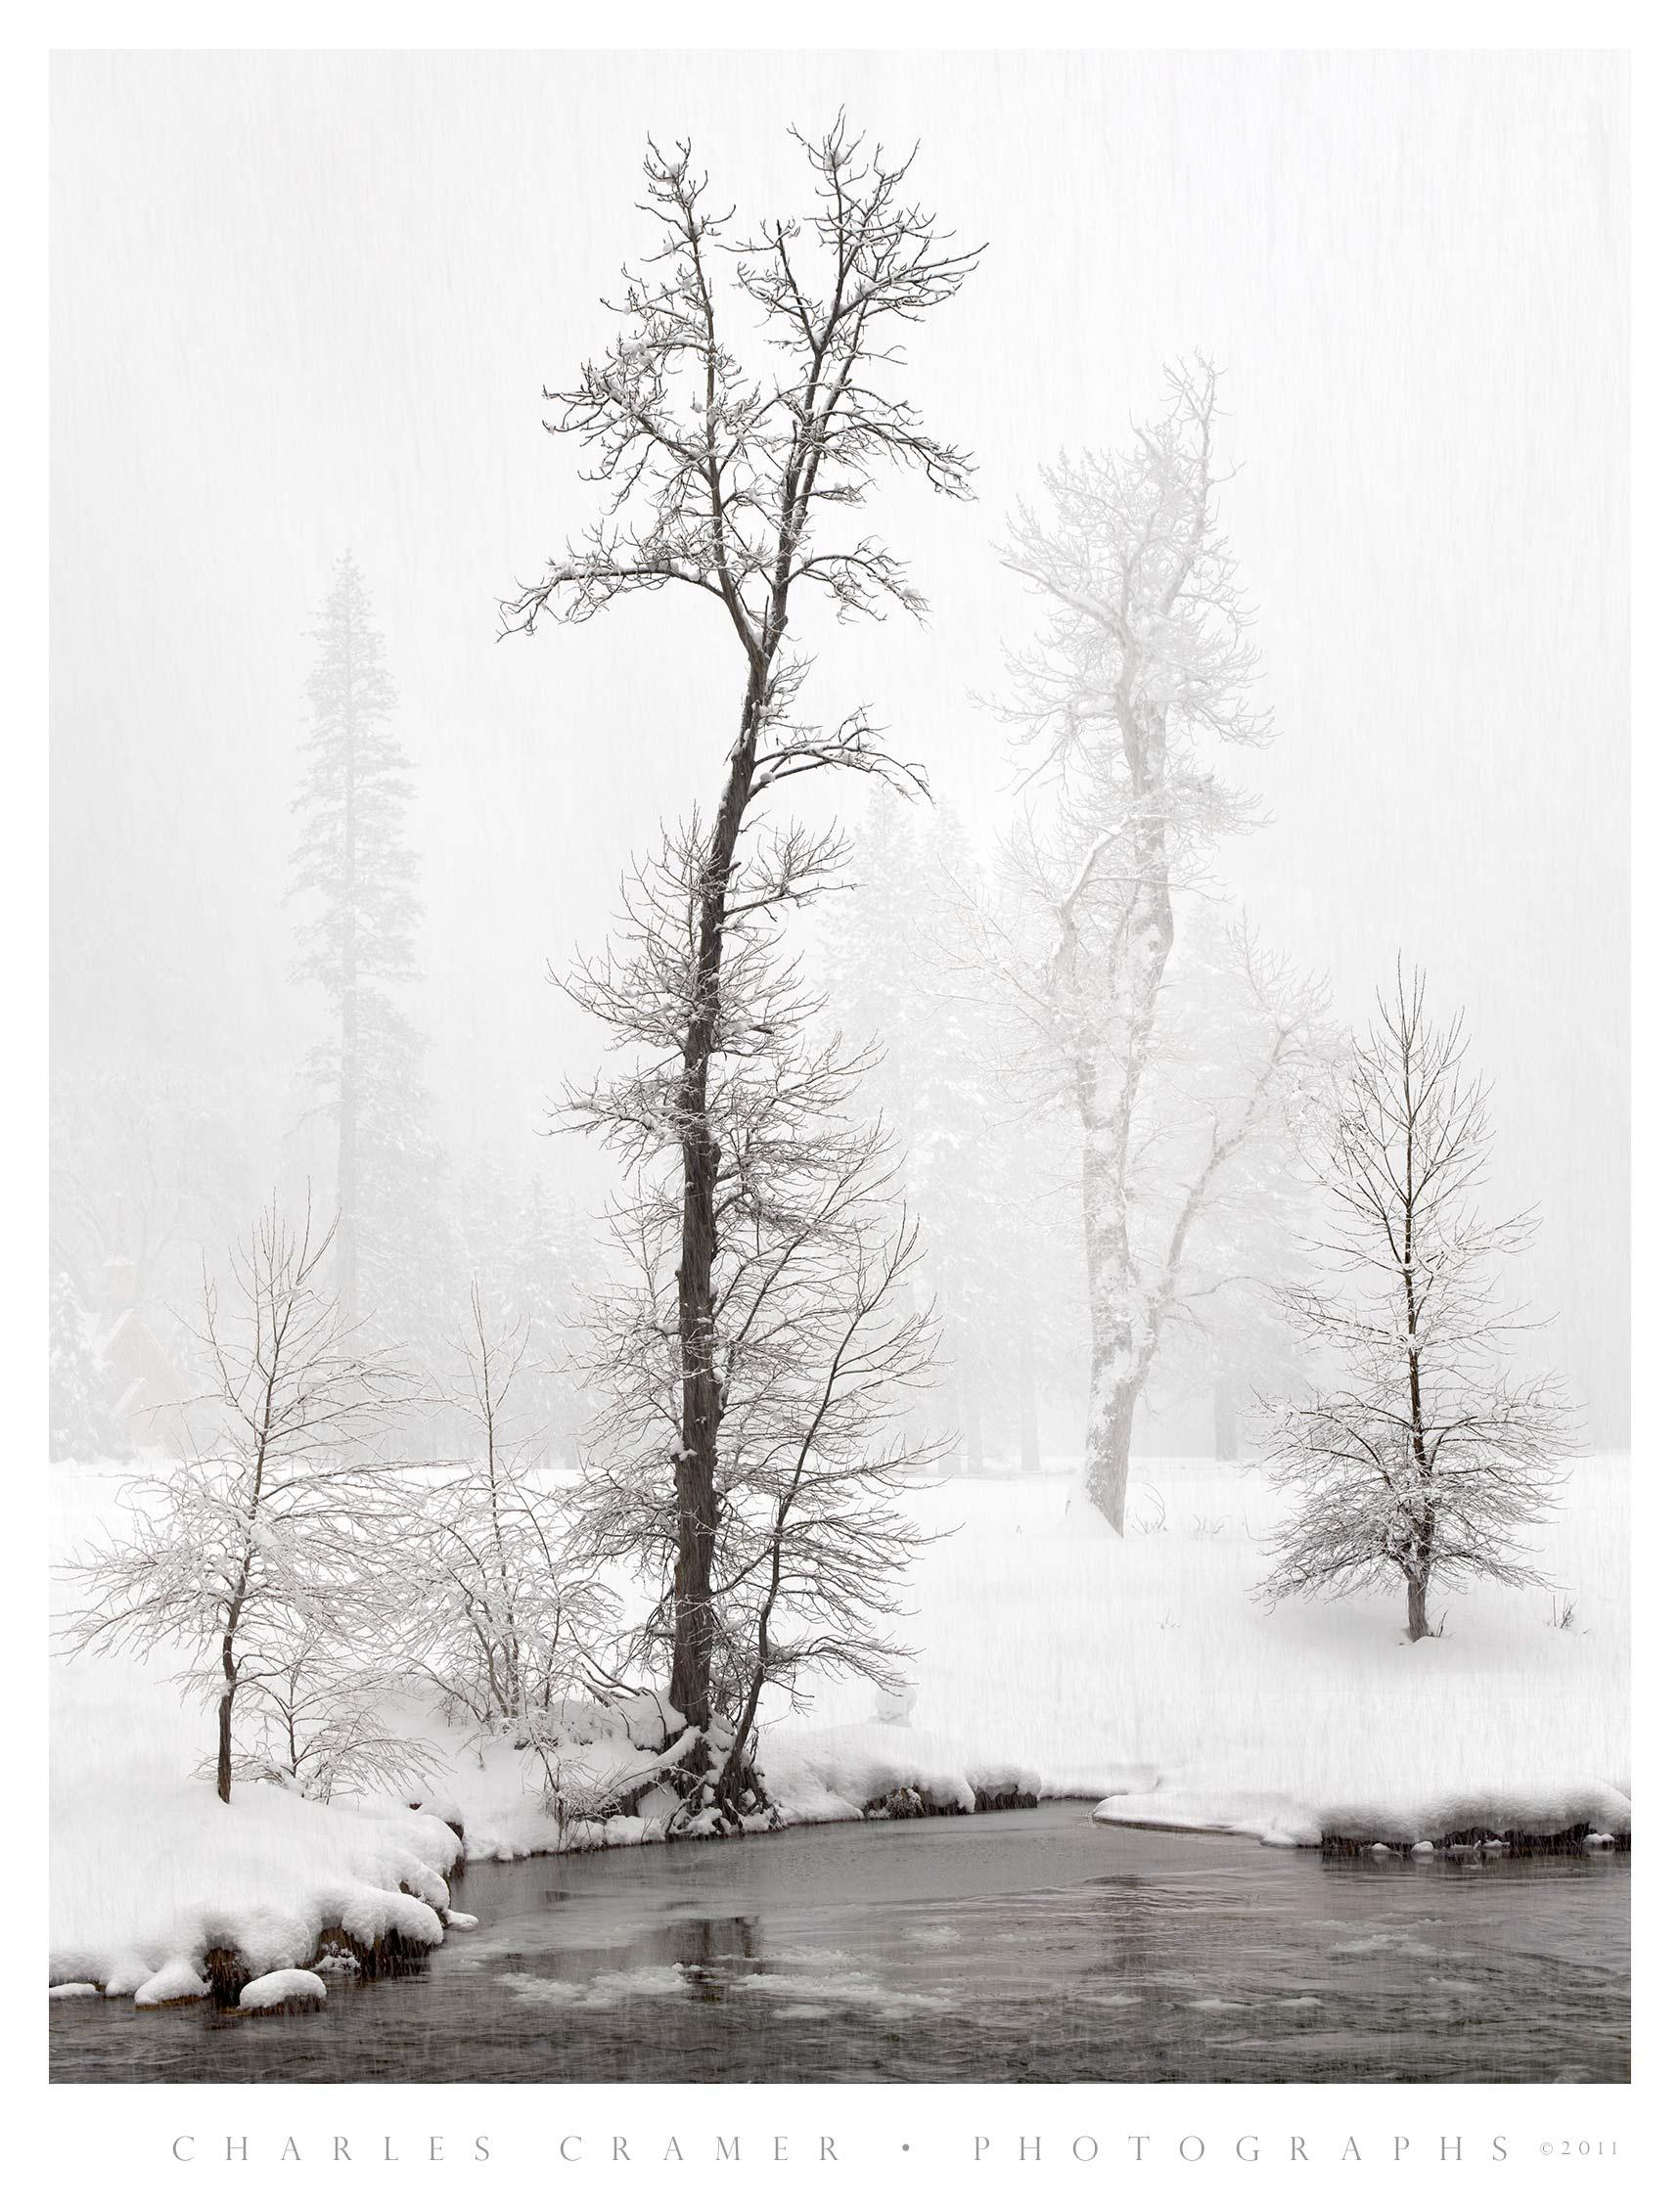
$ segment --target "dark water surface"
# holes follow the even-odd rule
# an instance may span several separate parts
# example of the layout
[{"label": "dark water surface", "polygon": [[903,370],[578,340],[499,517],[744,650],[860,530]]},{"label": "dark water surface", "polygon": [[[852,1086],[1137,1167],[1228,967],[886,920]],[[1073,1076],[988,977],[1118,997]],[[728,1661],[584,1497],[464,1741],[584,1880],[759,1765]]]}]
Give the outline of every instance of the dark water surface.
[{"label": "dark water surface", "polygon": [[301,2018],[249,2018],[206,2007],[141,2014],[125,2002],[67,2001],[51,2008],[51,2073],[54,2080],[526,2082],[557,2081],[1451,2082],[1624,2081],[1629,2077],[1629,1858],[1621,1854],[1464,1864],[1335,1859],[1230,1838],[1096,1827],[1085,1805],[1054,1804],[1032,1812],[797,1829],[776,1836],[471,1867],[455,1898],[481,1925],[451,1937],[416,1976],[365,1986],[331,1984],[326,2011]]}]

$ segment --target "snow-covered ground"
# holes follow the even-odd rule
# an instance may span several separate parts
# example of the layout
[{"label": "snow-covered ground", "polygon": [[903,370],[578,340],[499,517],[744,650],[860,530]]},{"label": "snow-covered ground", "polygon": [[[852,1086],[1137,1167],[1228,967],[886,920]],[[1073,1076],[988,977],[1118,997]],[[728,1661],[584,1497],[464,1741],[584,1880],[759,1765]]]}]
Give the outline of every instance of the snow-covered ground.
[{"label": "snow-covered ground", "polygon": [[[258,1973],[307,1964],[323,1927],[338,1926],[370,1946],[396,1933],[429,1945],[441,1939],[448,1872],[461,1846],[445,1821],[395,1805],[315,1804],[273,1788],[237,1788],[230,1806],[218,1805],[211,1782],[191,1776],[214,1745],[213,1715],[195,1703],[182,1703],[168,1659],[150,1664],[57,1655],[50,1666],[50,1979],[92,1982],[148,2004],[175,2001],[199,1992],[199,1965],[210,1949],[237,1949]],[[61,1557],[116,1513],[122,1468],[57,1467],[51,1469],[55,1556]]]},{"label": "snow-covered ground", "polygon": [[[765,1727],[761,1760],[787,1819],[844,1820],[900,1784],[966,1809],[979,1788],[1104,1798],[1098,1816],[1153,1824],[1227,1827],[1272,1841],[1314,1842],[1327,1833],[1382,1834],[1401,1843],[1460,1827],[1628,1826],[1628,1466],[1600,1458],[1575,1469],[1560,1518],[1540,1535],[1542,1560],[1560,1593],[1479,1587],[1444,1595],[1444,1636],[1408,1646],[1399,1593],[1264,1612],[1249,1600],[1272,1504],[1259,1471],[1191,1460],[1146,1462],[1133,1474],[1139,1531],[1120,1545],[1074,1496],[1071,1476],[953,1482],[917,1493],[918,1517],[954,1533],[920,1556],[905,1634],[920,1649],[909,1715],[883,1721],[867,1687],[818,1684],[811,1710]],[[209,1947],[238,1948],[258,1971],[307,1965],[322,1925],[342,1925],[365,1942],[391,1928],[435,1942],[455,1837],[441,1818],[392,1805],[309,1804],[271,1788],[240,1788],[227,1809],[191,1773],[211,1743],[208,1714],[180,1704],[165,1661],[147,1669],[84,1657],[53,1661],[51,1978],[181,1994]],[[554,1826],[512,1748],[477,1749],[415,1714],[451,1760],[431,1800],[464,1825],[470,1854],[509,1857],[554,1847]],[[53,1469],[59,1555],[114,1511],[117,1470]],[[617,1843],[658,1835],[658,1818],[613,1823]]]},{"label": "snow-covered ground", "polygon": [[[953,1483],[922,1496],[920,1518],[961,1532],[921,1557],[910,1639],[921,1647],[912,1725],[970,1778],[1014,1761],[1038,1771],[1043,1792],[1112,1798],[1108,1815],[1154,1824],[1233,1827],[1271,1839],[1309,1842],[1337,1833],[1423,1836],[1466,1826],[1626,1826],[1629,1774],[1629,1464],[1622,1457],[1579,1465],[1557,1521],[1536,1534],[1541,1562],[1559,1593],[1479,1586],[1443,1593],[1430,1608],[1445,1634],[1409,1646],[1399,1588],[1336,1604],[1290,1603],[1268,1614],[1248,1597],[1264,1568],[1258,1543],[1276,1509],[1260,1470],[1197,1460],[1144,1462],[1133,1473],[1137,1532],[1118,1544],[1062,1477]],[[824,1742],[822,1727],[868,1716],[871,1696],[840,1686],[765,1743],[770,1775],[803,1784],[845,1751]],[[881,1745],[899,1730],[871,1729],[866,1739]]]}]

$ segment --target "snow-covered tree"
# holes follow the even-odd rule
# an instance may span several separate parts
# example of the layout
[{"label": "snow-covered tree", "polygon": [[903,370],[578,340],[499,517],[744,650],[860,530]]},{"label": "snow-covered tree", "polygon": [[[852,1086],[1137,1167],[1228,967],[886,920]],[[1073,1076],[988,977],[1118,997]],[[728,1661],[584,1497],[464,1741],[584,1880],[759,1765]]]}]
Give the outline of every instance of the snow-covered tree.
[{"label": "snow-covered tree", "polygon": [[402,988],[416,979],[417,860],[407,838],[412,771],[392,722],[396,694],[360,570],[347,553],[340,561],[312,631],[318,656],[307,683],[308,723],[301,787],[294,805],[303,827],[294,857],[292,895],[307,904],[298,931],[298,978],[317,984],[328,998],[332,1032],[309,1055],[305,1072],[337,1133],[337,1281],[345,1319],[373,1311],[385,1332],[419,1347],[438,1316],[451,1309],[453,1286],[441,1270],[440,1158],[429,1131],[421,1038],[402,1004]]},{"label": "snow-covered tree", "polygon": [[[880,473],[898,467],[953,497],[969,492],[968,456],[931,434],[910,402],[894,395],[903,336],[959,291],[976,255],[954,250],[932,215],[906,195],[907,165],[867,151],[841,117],[819,138],[795,137],[814,176],[813,206],[800,220],[768,219],[745,236],[708,206],[708,184],[684,142],[669,156],[651,146],[643,167],[656,249],[625,281],[618,337],[556,400],[559,431],[581,442],[606,511],[539,579],[503,605],[505,629],[531,633],[540,617],[582,622],[629,594],[681,586],[707,599],[741,662],[742,696],[717,806],[682,887],[684,923],[693,929],[682,1036],[661,1036],[681,1074],[650,1094],[649,1147],[681,1175],[678,1324],[683,1347],[679,1443],[668,1458],[678,1555],[669,1699],[703,1736],[711,1726],[715,1604],[709,1570],[723,1513],[717,1443],[727,1382],[718,1337],[718,1191],[728,1154],[712,1100],[725,1013],[720,979],[743,877],[777,867],[775,844],[753,849],[752,830],[765,798],[795,778],[832,767],[919,781],[887,751],[867,712],[853,711],[829,728],[797,718],[808,659],[795,645],[799,610],[846,617],[924,609],[901,562],[855,519]],[[625,1040],[641,1040],[641,1015],[632,1013]]]},{"label": "snow-covered tree", "polygon": [[1085,1483],[1096,1507],[1122,1533],[1133,1423],[1165,1330],[1181,1318],[1187,1269],[1210,1207],[1230,1185],[1233,1159],[1276,1127],[1314,1060],[1320,1000],[1244,931],[1204,931],[1203,961],[1218,970],[1224,1034],[1176,1020],[1170,978],[1185,895],[1203,878],[1212,841],[1252,819],[1248,803],[1218,778],[1209,751],[1265,742],[1268,726],[1250,699],[1258,667],[1233,557],[1218,523],[1213,451],[1217,378],[1203,363],[1168,372],[1169,405],[1124,454],[1089,453],[1043,471],[1049,517],[1022,508],[1012,523],[1006,562],[1048,607],[1041,644],[1018,661],[1018,698],[1010,710],[1042,796],[1025,804],[1010,846],[1010,901],[980,917],[980,941],[1027,1028],[1022,1068],[1039,1095],[1075,1117],[1090,1336]]},{"label": "snow-covered tree", "polygon": [[99,1540],[71,1562],[92,1601],[68,1623],[72,1647],[144,1652],[177,1645],[189,1653],[182,1683],[216,1708],[216,1791],[227,1803],[233,1780],[236,1709],[305,1648],[358,1649],[396,1582],[378,1571],[390,1526],[390,1468],[364,1456],[367,1444],[389,1421],[403,1387],[401,1375],[360,1340],[327,1285],[333,1230],[318,1231],[307,1213],[295,1229],[271,1205],[231,1258],[232,1295],[205,1279],[200,1342],[207,1378],[204,1394],[185,1410],[192,1445],[167,1468],[143,1472],[124,1486],[132,1516],[127,1532]]},{"label": "snow-covered tree", "polygon": [[1515,1378],[1508,1364],[1521,1311],[1505,1300],[1503,1263],[1528,1249],[1538,1225],[1533,1211],[1488,1222],[1476,1209],[1493,1140],[1485,1083],[1469,1073],[1462,1013],[1440,1027],[1426,1017],[1424,975],[1397,972],[1364,1039],[1356,1039],[1317,1163],[1332,1225],[1315,1248],[1326,1278],[1283,1292],[1299,1335],[1339,1369],[1338,1385],[1271,1406],[1271,1471],[1293,1511],[1274,1540],[1275,1562],[1262,1592],[1271,1602],[1295,1594],[1330,1596],[1398,1580],[1406,1589],[1408,1637],[1428,1636],[1430,1589],[1481,1577],[1516,1586],[1540,1580],[1520,1531],[1549,1512],[1571,1436],[1571,1410],[1552,1375]]},{"label": "snow-covered tree", "polygon": [[[899,1197],[886,1132],[849,1117],[861,1061],[833,1034],[782,938],[785,916],[831,884],[844,855],[840,840],[789,830],[733,874],[719,968],[708,974],[695,955],[710,862],[704,830],[693,819],[635,877],[617,941],[571,988],[634,1052],[633,1064],[573,1095],[573,1112],[618,1153],[630,1185],[614,1215],[623,1280],[600,1301],[594,1379],[604,1403],[582,1494],[582,1526],[597,1557],[631,1566],[655,1598],[633,1654],[656,1667],[684,1640],[708,1683],[708,1726],[700,1732],[686,1821],[701,1826],[763,1810],[750,1742],[765,1689],[792,1693],[811,1672],[851,1671],[885,1682],[902,1653],[880,1624],[893,1610],[896,1581],[921,1538],[893,1502],[904,1479],[939,1448],[905,1440],[906,1403],[931,1376],[931,1322],[910,1292],[917,1241]],[[687,1489],[670,1478],[684,1463],[695,1378],[680,1273],[691,1188],[667,1139],[689,1079],[685,1048],[700,991],[709,999],[712,1042],[705,1129],[716,1152],[710,1184],[707,1351],[716,1384],[710,1471],[715,1503],[701,1531],[698,1584],[688,1577],[695,1537]]]},{"label": "snow-covered tree", "polygon": [[1279,1218],[1300,1208],[1294,1130],[1326,1080],[1325,992],[1259,946],[1248,925],[1200,907],[1181,921],[1173,979],[1158,991],[1145,1036],[1116,1014],[1107,958],[1112,921],[1095,889],[1106,879],[1117,903],[1129,895],[1121,864],[1094,871],[1074,911],[1044,888],[1045,831],[1035,825],[1033,852],[1005,898],[978,916],[984,955],[1010,985],[1020,1038],[1013,1078],[1052,1117],[1067,1114],[1075,1126],[1089,1347],[1085,1481],[1087,1495],[1117,1533],[1123,1533],[1134,1421],[1152,1387],[1205,1368],[1257,1287]]}]

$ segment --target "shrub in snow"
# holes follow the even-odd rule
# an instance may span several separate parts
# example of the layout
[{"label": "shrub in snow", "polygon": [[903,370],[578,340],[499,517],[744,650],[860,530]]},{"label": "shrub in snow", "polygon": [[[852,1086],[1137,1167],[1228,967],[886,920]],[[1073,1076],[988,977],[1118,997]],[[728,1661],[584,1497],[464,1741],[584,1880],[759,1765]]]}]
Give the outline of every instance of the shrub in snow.
[{"label": "shrub in snow", "polygon": [[1332,1123],[1320,1147],[1319,1172],[1335,1225],[1318,1248],[1336,1282],[1284,1292],[1299,1331],[1344,1370],[1346,1382],[1294,1403],[1272,1403],[1270,1475],[1294,1506],[1271,1545],[1275,1563],[1259,1594],[1271,1602],[1295,1594],[1336,1596],[1372,1583],[1401,1581],[1407,1596],[1407,1636],[1416,1643],[1431,1634],[1427,1608],[1431,1588],[1482,1577],[1515,1586],[1541,1580],[1519,1531],[1550,1511],[1569,1434],[1569,1413],[1553,1376],[1513,1380],[1504,1360],[1519,1315],[1499,1298],[1499,1262],[1527,1248],[1536,1228],[1532,1213],[1488,1224],[1473,1205],[1492,1145],[1484,1084],[1467,1074],[1462,1015],[1441,1029],[1426,1019],[1421,973],[1407,987],[1397,974],[1393,1000],[1382,999],[1367,1038],[1354,1044]]},{"label": "shrub in snow", "polygon": [[620,1805],[679,1761],[692,1746],[692,1731],[684,1731],[665,1752],[649,1752],[636,1747],[625,1729],[613,1746],[595,1730],[581,1741],[570,1723],[575,1699],[554,1711],[526,1713],[517,1742],[539,1776],[542,1797],[556,1824],[557,1837],[564,1848],[571,1831],[614,1815]]},{"label": "shrub in snow", "polygon": [[537,1469],[535,1444],[516,1427],[529,1343],[529,1323],[509,1315],[493,1317],[475,1280],[467,1325],[453,1346],[455,1365],[437,1385],[438,1400],[463,1421],[473,1440],[465,1466],[415,1493],[403,1548],[411,1561],[409,1647],[417,1667],[441,1694],[445,1715],[491,1733],[523,1726],[528,1714],[548,1714],[572,1689],[609,1621],[608,1600],[578,1558],[555,1476]]}]

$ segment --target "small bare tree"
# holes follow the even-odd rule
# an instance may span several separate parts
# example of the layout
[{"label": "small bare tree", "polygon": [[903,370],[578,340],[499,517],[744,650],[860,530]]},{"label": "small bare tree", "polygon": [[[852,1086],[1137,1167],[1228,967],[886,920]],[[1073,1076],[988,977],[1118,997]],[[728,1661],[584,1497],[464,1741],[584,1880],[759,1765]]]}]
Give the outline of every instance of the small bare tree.
[{"label": "small bare tree", "polygon": [[294,1230],[273,1202],[231,1257],[231,1311],[218,1285],[205,1275],[199,1339],[210,1379],[207,1392],[185,1411],[192,1447],[164,1471],[141,1473],[124,1487],[134,1516],[128,1533],[100,1541],[72,1561],[71,1571],[93,1589],[93,1602],[73,1615],[67,1631],[73,1647],[146,1651],[178,1645],[191,1655],[181,1679],[216,1706],[216,1791],[225,1804],[232,1794],[236,1701],[305,1644],[352,1642],[355,1618],[382,1602],[381,1546],[389,1524],[391,1467],[361,1455],[404,1398],[404,1376],[345,1320],[331,1292],[328,1270],[334,1229],[316,1232],[309,1211]]},{"label": "small bare tree", "polygon": [[1335,1596],[1396,1578],[1405,1584],[1409,1639],[1428,1636],[1430,1588],[1482,1577],[1517,1586],[1541,1580],[1518,1532],[1549,1511],[1571,1436],[1571,1410],[1551,1374],[1516,1381],[1505,1364],[1514,1332],[1526,1325],[1501,1295],[1501,1264],[1529,1248],[1538,1221],[1533,1211],[1485,1223],[1474,1205],[1493,1142],[1485,1084],[1468,1072],[1462,1013],[1441,1028],[1426,1018],[1423,973],[1406,983],[1397,966],[1393,998],[1384,998],[1366,1038],[1356,1041],[1318,1168],[1334,1226],[1315,1249],[1338,1283],[1285,1290],[1284,1303],[1305,1342],[1332,1357],[1346,1377],[1340,1386],[1271,1407],[1271,1476],[1294,1506],[1273,1542],[1275,1564],[1260,1593],[1270,1603],[1292,1595]]},{"label": "small bare tree", "polygon": [[[867,151],[842,116],[819,138],[795,136],[813,173],[814,207],[802,220],[777,218],[731,242],[732,214],[708,211],[708,183],[683,141],[671,155],[650,146],[643,173],[658,243],[642,273],[625,272],[621,335],[569,389],[544,394],[562,410],[552,427],[593,455],[606,512],[576,544],[502,606],[505,630],[531,632],[540,616],[582,622],[628,594],[681,585],[712,599],[742,662],[742,700],[715,813],[687,882],[693,975],[679,1037],[681,1080],[658,1100],[659,1122],[648,1135],[680,1166],[682,1418],[666,1474],[678,1493],[676,1595],[669,1695],[685,1724],[704,1733],[711,1722],[714,1596],[710,1576],[721,1517],[717,1438],[726,1378],[716,1332],[720,1257],[715,1212],[727,1143],[712,1099],[723,1020],[720,976],[748,824],[766,794],[801,774],[841,767],[920,786],[920,772],[896,761],[863,710],[827,729],[798,720],[795,703],[810,662],[792,646],[797,609],[880,617],[896,606],[919,616],[925,606],[898,558],[853,520],[883,470],[909,469],[940,494],[969,495],[969,457],[929,433],[915,408],[893,393],[903,333],[954,296],[976,264],[905,192],[908,166]],[[752,330],[729,336],[732,305]]]},{"label": "small bare tree", "polygon": [[[847,1114],[863,1060],[818,1030],[822,1008],[781,943],[782,915],[820,893],[842,860],[839,840],[789,830],[737,872],[726,910],[722,961],[706,977],[694,954],[708,861],[704,834],[694,821],[636,875],[617,945],[573,984],[574,995],[639,1047],[634,1066],[572,1096],[572,1111],[613,1146],[629,1171],[630,1191],[613,1215],[624,1278],[599,1304],[594,1376],[607,1410],[590,1439],[598,1464],[585,1484],[583,1524],[597,1557],[630,1563],[656,1597],[631,1655],[657,1665],[677,1640],[696,1638],[717,1714],[695,1737],[688,1819],[694,1826],[763,1809],[749,1747],[763,1691],[815,1669],[852,1670],[883,1680],[899,1651],[879,1630],[899,1574],[921,1538],[890,1503],[895,1487],[940,1446],[910,1447],[892,1423],[906,1394],[926,1381],[932,1358],[931,1323],[907,1294],[917,1244],[898,1201],[887,1137],[879,1123],[852,1126]],[[687,1079],[684,1046],[696,991],[716,995],[708,1125],[717,1151],[711,1197],[712,1284],[707,1334],[717,1381],[712,1478],[717,1502],[704,1551],[708,1603],[697,1630],[685,1571],[687,1499],[667,1478],[685,1449],[690,1345],[679,1273],[690,1192],[666,1139]]]}]

